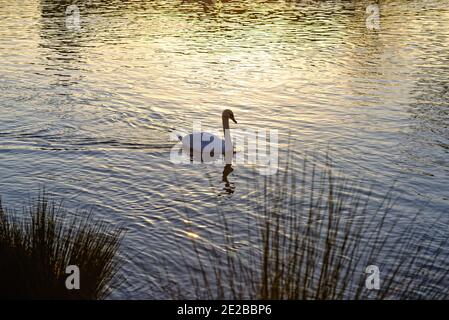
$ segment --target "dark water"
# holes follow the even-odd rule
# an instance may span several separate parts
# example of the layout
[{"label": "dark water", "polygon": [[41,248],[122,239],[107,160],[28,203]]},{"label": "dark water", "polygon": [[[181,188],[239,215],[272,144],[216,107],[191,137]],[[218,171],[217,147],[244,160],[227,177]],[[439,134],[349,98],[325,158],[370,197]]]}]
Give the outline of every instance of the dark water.
[{"label": "dark water", "polygon": [[[206,127],[220,129],[222,109],[233,109],[241,128],[279,129],[281,161],[290,135],[294,169],[301,167],[304,153],[326,154],[328,148],[337,168],[350,179],[367,181],[379,197],[395,180],[399,196],[398,211],[413,212],[420,208],[424,222],[449,211],[449,1],[391,1],[380,4],[380,29],[368,29],[366,23],[368,1],[103,1],[79,2],[42,0],[18,1],[0,1],[0,190],[5,204],[19,206],[45,186],[50,194],[63,199],[69,208],[93,208],[97,217],[128,228],[125,244],[127,285],[113,294],[113,298],[158,298],[150,288],[154,281],[154,263],[162,256],[182,274],[175,238],[201,237],[204,230],[215,233],[217,199],[236,212],[245,212],[247,200],[252,197],[257,171],[253,165],[236,165],[229,179],[236,190],[228,196],[222,178],[223,167],[212,165],[185,166],[171,164],[169,132],[174,129],[190,129],[194,120],[201,120]],[[72,3],[79,5],[81,21],[80,30],[67,28],[65,10]],[[444,215],[434,234],[447,236],[448,218]],[[186,226],[197,231],[190,235]]]}]

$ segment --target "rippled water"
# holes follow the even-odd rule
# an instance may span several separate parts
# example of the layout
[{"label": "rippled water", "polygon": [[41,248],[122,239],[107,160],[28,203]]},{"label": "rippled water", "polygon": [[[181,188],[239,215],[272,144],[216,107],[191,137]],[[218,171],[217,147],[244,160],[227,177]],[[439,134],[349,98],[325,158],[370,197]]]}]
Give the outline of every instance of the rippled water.
[{"label": "rippled water", "polygon": [[[363,179],[381,193],[395,181],[400,199],[397,206],[405,213],[421,208],[424,220],[449,211],[449,1],[387,1],[380,5],[380,30],[369,30],[366,25],[366,1],[104,1],[78,2],[81,16],[81,30],[67,28],[65,13],[67,6],[77,2],[45,0],[13,1],[0,0],[0,191],[7,205],[20,205],[43,186],[54,196],[63,198],[69,208],[93,208],[96,216],[128,229],[125,242],[127,285],[112,296],[124,298],[156,298],[151,289],[155,261],[163,257],[175,267],[180,263],[174,236],[187,238],[185,211],[189,212],[189,222],[200,237],[203,230],[214,230],[218,197],[237,213],[253,193],[257,170],[253,165],[236,165],[229,179],[235,191],[227,196],[222,176],[223,168],[212,165],[173,165],[169,160],[172,143],[168,133],[174,129],[190,129],[194,120],[201,120],[206,127],[220,129],[222,109],[233,109],[241,128],[279,129],[282,156],[290,136],[296,166],[300,168],[305,153],[325,154],[329,149],[336,167],[352,179]],[[435,232],[447,233],[447,218]]]}]

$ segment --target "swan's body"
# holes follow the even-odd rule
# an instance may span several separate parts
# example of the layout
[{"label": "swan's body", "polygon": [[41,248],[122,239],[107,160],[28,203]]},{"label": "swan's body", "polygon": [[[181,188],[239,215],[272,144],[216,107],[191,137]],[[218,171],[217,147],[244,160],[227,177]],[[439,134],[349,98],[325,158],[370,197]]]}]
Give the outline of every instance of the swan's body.
[{"label": "swan's body", "polygon": [[226,141],[210,133],[204,132],[195,132],[182,138],[182,145],[184,150],[192,152],[197,152],[202,153],[208,145],[213,145],[214,143],[217,147],[213,150],[215,151],[219,150],[221,154],[225,154],[227,152],[234,152],[232,142],[226,145]]},{"label": "swan's body", "polygon": [[202,155],[209,152],[213,156],[217,150],[221,154],[226,155],[233,154],[234,150],[230,133],[229,120],[230,119],[236,123],[233,112],[229,109],[223,110],[222,119],[224,135],[224,139],[221,139],[215,135],[207,132],[195,132],[186,136],[182,137],[182,145],[183,149],[191,154],[198,154]]}]

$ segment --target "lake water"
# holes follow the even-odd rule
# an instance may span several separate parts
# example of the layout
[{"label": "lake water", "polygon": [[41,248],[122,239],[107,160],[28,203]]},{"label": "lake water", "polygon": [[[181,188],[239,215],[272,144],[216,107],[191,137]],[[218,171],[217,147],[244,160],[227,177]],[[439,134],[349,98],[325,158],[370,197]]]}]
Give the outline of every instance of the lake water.
[{"label": "lake water", "polygon": [[[223,165],[175,165],[170,160],[170,151],[174,143],[168,134],[173,130],[190,130],[194,121],[201,120],[204,127],[220,130],[222,109],[232,108],[238,122],[233,128],[279,129],[281,162],[289,145],[293,155],[293,170],[300,168],[305,154],[314,153],[319,158],[329,152],[337,169],[346,177],[373,186],[377,198],[394,183],[399,198],[397,208],[402,212],[421,210],[422,221],[443,215],[433,234],[447,237],[449,208],[449,1],[387,1],[380,4],[380,28],[367,28],[367,2],[355,1],[106,1],[0,0],[0,192],[6,205],[19,208],[44,187],[57,199],[63,199],[69,209],[93,209],[96,217],[127,228],[124,250],[127,285],[113,294],[112,298],[159,298],[150,287],[155,284],[154,270],[156,261],[162,258],[182,274],[176,238],[187,239],[186,224],[199,237],[216,226],[217,199],[237,213],[243,212],[254,191],[253,181],[260,175],[254,165],[237,164],[229,178],[233,194],[222,180]],[[76,3],[80,11],[80,29],[66,22],[66,7]]]}]

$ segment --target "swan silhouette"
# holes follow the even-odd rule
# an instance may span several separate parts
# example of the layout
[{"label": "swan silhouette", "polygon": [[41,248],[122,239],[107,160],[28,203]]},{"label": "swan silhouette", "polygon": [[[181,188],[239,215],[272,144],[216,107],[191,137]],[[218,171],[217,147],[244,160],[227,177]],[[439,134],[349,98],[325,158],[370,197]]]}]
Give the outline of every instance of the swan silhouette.
[{"label": "swan silhouette", "polygon": [[203,155],[208,154],[211,156],[215,156],[215,152],[219,150],[221,154],[225,155],[226,163],[232,162],[232,155],[235,151],[234,150],[230,133],[230,128],[229,121],[230,119],[237,124],[237,122],[232,111],[227,109],[222,112],[222,121],[224,136],[224,140],[211,133],[205,132],[194,132],[183,137],[178,137],[182,142],[182,148],[192,155],[201,155],[201,159],[203,160]]}]

